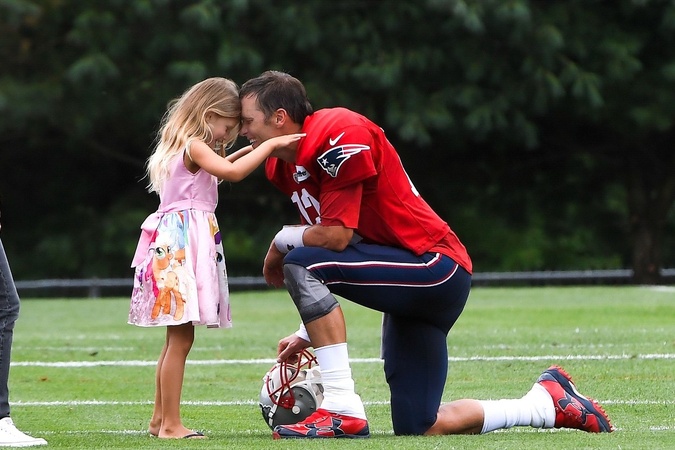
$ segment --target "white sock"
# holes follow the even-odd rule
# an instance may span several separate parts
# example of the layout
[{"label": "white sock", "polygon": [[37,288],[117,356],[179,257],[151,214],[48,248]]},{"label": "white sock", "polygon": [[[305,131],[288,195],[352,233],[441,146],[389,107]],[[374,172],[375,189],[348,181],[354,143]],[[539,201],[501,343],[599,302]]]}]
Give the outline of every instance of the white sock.
[{"label": "white sock", "polygon": [[314,349],[314,352],[321,369],[329,371],[331,370],[349,368],[349,359],[347,343],[341,343],[326,346]]},{"label": "white sock", "polygon": [[537,383],[535,383],[531,390],[521,399],[506,399],[494,401],[480,401],[484,411],[484,423],[481,432],[482,434],[499,429],[506,429],[516,426],[531,426],[537,428],[553,428],[555,420],[555,410],[551,396],[545,388]]},{"label": "white sock", "polygon": [[531,403],[532,411],[532,422],[530,426],[538,428],[554,428],[556,417],[555,406],[550,393],[543,386],[538,383],[535,383],[531,389],[522,399]]},{"label": "white sock", "polygon": [[321,369],[321,380],[324,390],[324,398],[320,407],[332,412],[366,420],[365,410],[360,396],[355,393],[355,387],[349,362],[347,344],[342,343],[319,348],[315,348],[314,352]]}]

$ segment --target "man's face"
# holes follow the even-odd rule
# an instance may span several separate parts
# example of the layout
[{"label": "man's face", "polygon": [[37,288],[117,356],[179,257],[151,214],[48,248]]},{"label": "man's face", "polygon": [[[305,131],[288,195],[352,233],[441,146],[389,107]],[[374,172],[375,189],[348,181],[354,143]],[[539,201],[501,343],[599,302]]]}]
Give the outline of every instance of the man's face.
[{"label": "man's face", "polygon": [[248,96],[241,99],[242,111],[242,120],[240,134],[248,139],[254,148],[266,140],[282,134],[278,128],[273,125],[270,121],[265,119],[264,113],[258,108],[255,96]]}]

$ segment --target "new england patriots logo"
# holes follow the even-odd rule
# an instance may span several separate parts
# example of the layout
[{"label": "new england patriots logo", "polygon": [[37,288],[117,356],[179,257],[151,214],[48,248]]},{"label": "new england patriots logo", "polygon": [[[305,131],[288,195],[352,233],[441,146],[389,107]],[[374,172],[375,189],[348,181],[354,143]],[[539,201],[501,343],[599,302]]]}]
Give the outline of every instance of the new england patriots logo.
[{"label": "new england patriots logo", "polygon": [[318,157],[317,161],[322,168],[331,176],[335,179],[341,166],[344,162],[352,156],[362,151],[369,150],[370,146],[359,144],[345,144],[340,146],[331,148]]}]

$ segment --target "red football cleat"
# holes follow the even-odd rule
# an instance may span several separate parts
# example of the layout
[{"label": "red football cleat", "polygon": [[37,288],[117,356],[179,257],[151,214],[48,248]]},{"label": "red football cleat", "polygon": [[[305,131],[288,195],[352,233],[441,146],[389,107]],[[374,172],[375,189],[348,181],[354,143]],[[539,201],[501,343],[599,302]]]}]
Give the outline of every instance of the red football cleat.
[{"label": "red football cleat", "polygon": [[368,438],[370,434],[367,420],[357,418],[333,413],[323,409],[318,409],[304,420],[296,424],[284,425],[279,425],[274,428],[273,433],[273,439],[296,438]]},{"label": "red football cleat", "polygon": [[570,376],[561,367],[552,366],[541,374],[537,382],[545,388],[551,396],[555,405],[556,417],[554,427],[559,428],[570,428],[597,433],[614,431],[609,418],[597,401],[586,397],[578,392]]}]

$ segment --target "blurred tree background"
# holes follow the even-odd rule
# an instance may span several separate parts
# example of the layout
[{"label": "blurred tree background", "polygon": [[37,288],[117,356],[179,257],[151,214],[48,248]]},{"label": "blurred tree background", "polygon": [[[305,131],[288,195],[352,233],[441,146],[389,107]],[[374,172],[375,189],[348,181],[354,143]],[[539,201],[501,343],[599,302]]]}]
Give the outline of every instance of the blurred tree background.
[{"label": "blurred tree background", "polygon": [[[143,219],[157,208],[158,198],[145,191],[144,166],[166,103],[196,82],[211,76],[226,76],[240,84],[267,69],[285,70],[303,81],[315,107],[345,106],[369,116],[387,131],[419,191],[456,231],[473,256],[476,271],[502,271],[633,268],[636,283],[658,283],[661,267],[675,267],[675,151],[671,150],[675,129],[675,6],[671,1],[643,0],[592,1],[586,0],[311,0],[295,1],[251,0],[105,0],[72,2],[59,0],[0,0],[0,193],[3,239],[16,279],[103,277],[131,277],[129,265]],[[272,189],[260,169],[241,183],[221,185],[218,211],[230,275],[258,275],[270,239],[282,224],[297,221],[289,201]]]}]

